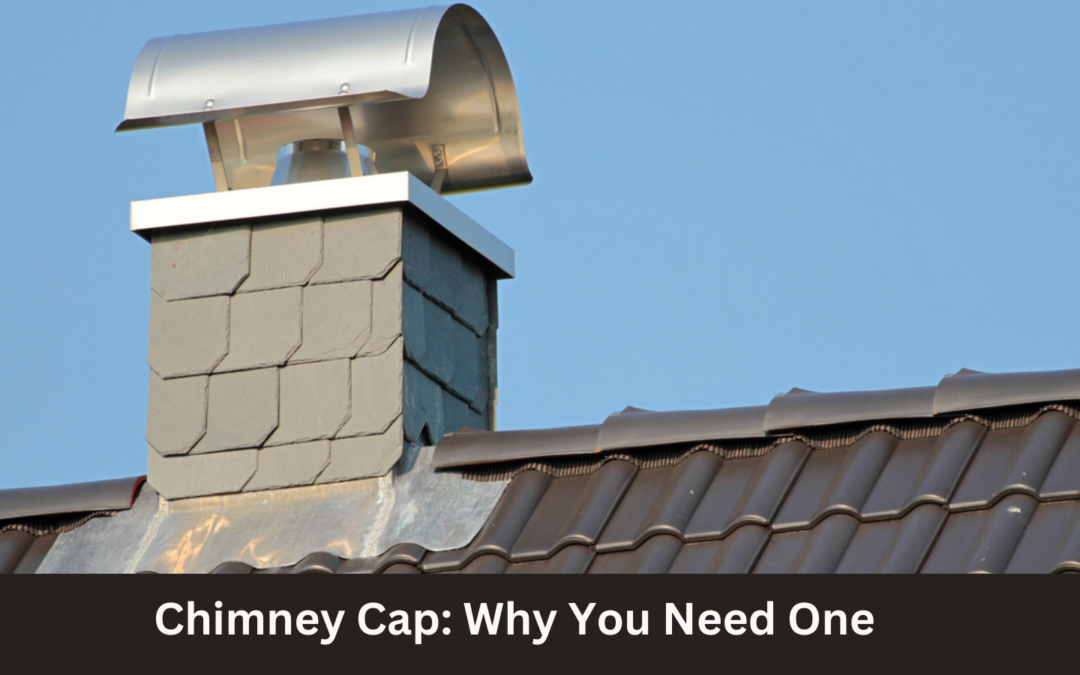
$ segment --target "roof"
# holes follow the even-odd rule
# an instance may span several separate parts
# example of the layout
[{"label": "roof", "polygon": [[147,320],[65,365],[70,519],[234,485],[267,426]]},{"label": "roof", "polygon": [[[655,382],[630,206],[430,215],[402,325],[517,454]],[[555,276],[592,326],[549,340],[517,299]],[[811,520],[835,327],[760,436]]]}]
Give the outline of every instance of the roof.
[{"label": "roof", "polygon": [[105,517],[130,509],[145,478],[139,477],[59,486],[0,490],[0,573],[31,573],[37,570],[59,535],[76,529],[93,518]]},{"label": "roof", "polygon": [[[463,432],[446,437],[420,471],[453,477],[441,499],[482,484],[502,490],[465,545],[425,547],[408,529],[399,529],[375,554],[351,556],[315,549],[282,565],[259,566],[231,559],[218,560],[214,572],[496,573],[749,572],[1078,572],[1080,561],[1080,371],[994,375],[962,371],[933,387],[857,393],[818,394],[794,390],[758,408],[662,413],[629,409],[597,425],[538,431]],[[42,565],[57,539],[77,540],[84,525],[58,535],[48,528],[10,529],[17,520],[0,521],[0,571],[32,571]],[[138,501],[156,494],[144,486]],[[132,571],[152,568],[135,563]]]}]

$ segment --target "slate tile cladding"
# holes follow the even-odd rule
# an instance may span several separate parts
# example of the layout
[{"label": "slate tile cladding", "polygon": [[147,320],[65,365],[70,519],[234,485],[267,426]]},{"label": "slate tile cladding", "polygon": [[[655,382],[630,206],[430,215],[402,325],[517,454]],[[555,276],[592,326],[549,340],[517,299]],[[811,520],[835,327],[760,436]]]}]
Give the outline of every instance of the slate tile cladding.
[{"label": "slate tile cladding", "polygon": [[980,420],[963,418],[928,434],[920,424],[899,425],[890,433],[867,426],[843,446],[822,442],[827,435],[788,440],[753,453],[736,444],[665,446],[643,454],[613,454],[584,472],[574,468],[575,459],[555,458],[542,468],[520,467],[485,526],[469,546],[455,551],[428,552],[414,545],[399,545],[376,559],[344,560],[318,552],[293,566],[262,571],[230,562],[215,571],[222,573],[1005,573],[1054,573],[1080,569],[1080,409],[1063,406],[1003,409]]},{"label": "slate tile cladding", "polygon": [[444,434],[465,428],[490,429],[493,414],[496,313],[495,282],[477,258],[423,215],[409,208],[367,209],[255,221],[247,224],[178,229],[153,234],[151,242],[150,380],[147,431],[150,482],[169,499],[351,480],[384,474],[400,456],[405,443],[436,443]]}]

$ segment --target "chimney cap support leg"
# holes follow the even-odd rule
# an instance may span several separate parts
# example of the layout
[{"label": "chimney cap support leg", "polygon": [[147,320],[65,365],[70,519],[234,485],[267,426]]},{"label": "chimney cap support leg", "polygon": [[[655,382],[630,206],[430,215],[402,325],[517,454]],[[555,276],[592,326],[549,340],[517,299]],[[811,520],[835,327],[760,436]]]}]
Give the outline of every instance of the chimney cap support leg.
[{"label": "chimney cap support leg", "polygon": [[447,167],[445,146],[442,144],[435,144],[431,146],[432,157],[434,166],[434,173],[430,187],[437,193],[441,194],[443,185],[447,174]]},{"label": "chimney cap support leg", "polygon": [[222,192],[229,191],[230,189],[227,176],[224,165],[223,156],[215,122],[209,121],[203,123],[204,132],[206,139],[209,154],[212,167],[216,190]]},{"label": "chimney cap support leg", "polygon": [[355,177],[364,175],[362,164],[355,135],[355,131],[349,107],[343,106],[338,108],[340,124],[346,147],[346,151],[351,175]]}]

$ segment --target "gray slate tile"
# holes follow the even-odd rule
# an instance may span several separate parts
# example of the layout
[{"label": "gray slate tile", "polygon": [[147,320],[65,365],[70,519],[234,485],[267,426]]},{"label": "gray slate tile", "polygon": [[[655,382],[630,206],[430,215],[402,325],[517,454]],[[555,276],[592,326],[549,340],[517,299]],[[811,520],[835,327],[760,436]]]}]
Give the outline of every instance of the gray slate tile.
[{"label": "gray slate tile", "polygon": [[318,483],[330,483],[386,475],[402,455],[404,444],[402,423],[400,417],[383,433],[379,435],[332,440],[330,448],[330,463],[318,478]]},{"label": "gray slate tile", "polygon": [[457,366],[456,355],[454,351],[453,325],[455,321],[448,312],[425,296],[423,300],[424,334],[424,353],[417,362],[421,368],[442,385],[446,385],[451,382]]},{"label": "gray slate tile", "polygon": [[430,235],[428,227],[420,218],[410,215],[406,215],[403,220],[402,241],[402,258],[404,265],[404,279],[421,291],[428,288],[430,282],[432,261]]},{"label": "gray slate tile", "polygon": [[491,323],[488,306],[488,278],[478,263],[470,257],[464,257],[461,269],[461,294],[454,309],[455,316],[479,335],[486,334]]},{"label": "gray slate tile", "polygon": [[192,449],[193,454],[210,453],[228,450],[259,447],[278,426],[279,400],[278,368],[266,368],[262,369],[212,375],[209,379],[206,436]]},{"label": "gray slate tile", "polygon": [[331,438],[344,426],[350,416],[350,363],[347,359],[307,364],[291,364],[280,370],[280,415],[279,426],[267,442],[267,445],[282,445]]},{"label": "gray slate tile", "polygon": [[362,356],[381,354],[402,335],[403,325],[403,265],[399,262],[384,278],[372,282],[372,324],[371,337],[358,353]]},{"label": "gray slate tile", "polygon": [[401,228],[402,214],[400,209],[361,211],[326,217],[323,226],[323,248],[322,265],[311,279],[311,284],[318,284],[382,278],[401,257]]},{"label": "gray slate tile", "polygon": [[257,449],[177,457],[163,457],[151,448],[148,453],[148,481],[155,490],[167,499],[174,499],[240,492],[257,470]]},{"label": "gray slate tile", "polygon": [[322,218],[318,216],[304,216],[299,218],[281,220],[253,225],[251,229],[251,253],[250,274],[239,289],[239,293],[305,285],[322,263]]},{"label": "gray slate tile", "polygon": [[148,361],[150,366],[160,377],[167,378],[209,374],[225,358],[229,350],[229,323],[230,299],[224,296],[168,302],[155,292],[151,292]]},{"label": "gray slate tile", "polygon": [[426,302],[421,292],[409,284],[404,284],[402,290],[402,330],[406,356],[415,363],[420,363],[425,359],[426,349],[426,336],[424,307]]},{"label": "gray slate tile", "polygon": [[351,361],[351,416],[346,424],[336,436],[340,438],[364,435],[381,434],[403,413],[404,366],[403,342],[399,339],[387,351],[377,356],[359,357]]},{"label": "gray slate tile", "polygon": [[232,294],[249,274],[250,254],[250,226],[245,224],[192,229],[158,230],[151,236],[151,288],[167,300],[175,300]]},{"label": "gray slate tile", "polygon": [[488,370],[486,340],[477,336],[472,330],[455,319],[451,324],[451,340],[448,346],[452,347],[451,357],[454,362],[453,373],[448,384],[448,388],[458,394],[476,410],[480,412],[486,409],[488,396]]},{"label": "gray slate tile", "polygon": [[226,372],[282,365],[301,345],[301,306],[302,288],[287,288],[283,289],[241,294],[231,297],[229,340],[229,355],[216,367],[216,372]]},{"label": "gray slate tile", "polygon": [[258,451],[258,468],[250,482],[244,487],[244,491],[255,491],[311,485],[329,464],[330,458],[330,441],[323,440],[304,443],[264,448]]},{"label": "gray slate tile", "polygon": [[290,363],[302,363],[355,357],[371,336],[372,307],[372,290],[370,281],[356,281],[305,287],[303,291],[302,308],[302,344],[290,358]]},{"label": "gray slate tile", "polygon": [[150,375],[147,420],[147,442],[161,455],[185,455],[205,435],[207,423],[207,397],[208,377],[202,376],[163,380],[151,370]]},{"label": "gray slate tile", "polygon": [[444,398],[443,391],[439,384],[430,378],[409,361],[406,361],[404,366],[403,389],[403,399],[404,403],[403,414],[404,431],[407,441],[422,442],[422,432],[425,426],[429,428],[430,442],[437,442],[445,434],[443,404]]}]

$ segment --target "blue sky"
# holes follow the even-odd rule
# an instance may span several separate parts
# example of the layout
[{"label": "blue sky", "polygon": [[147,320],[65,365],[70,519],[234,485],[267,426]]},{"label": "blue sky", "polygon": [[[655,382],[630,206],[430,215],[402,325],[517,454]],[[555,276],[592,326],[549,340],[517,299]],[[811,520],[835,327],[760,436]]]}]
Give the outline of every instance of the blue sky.
[{"label": "blue sky", "polygon": [[[535,2],[475,1],[505,47],[517,83],[533,186],[450,198],[517,251],[518,278],[501,285],[500,427],[524,428],[593,423],[628,405],[654,409],[689,409],[761,404],[792,387],[829,391],[929,385],[962,367],[999,372],[1080,367],[1077,254],[1080,249],[1080,4],[1064,2]],[[145,473],[146,347],[149,294],[149,245],[127,230],[130,201],[212,191],[212,177],[198,127],[113,134],[122,116],[130,68],[145,41],[158,36],[409,8],[423,2],[190,1],[186,2],[18,3],[4,9],[0,32],[0,115],[7,133],[0,173],[5,219],[0,259],[0,488],[89,480]]]}]

